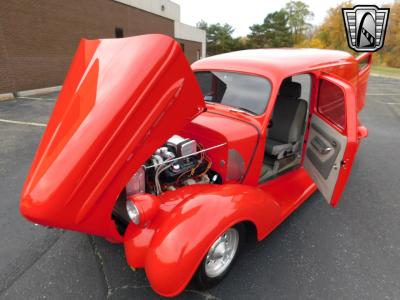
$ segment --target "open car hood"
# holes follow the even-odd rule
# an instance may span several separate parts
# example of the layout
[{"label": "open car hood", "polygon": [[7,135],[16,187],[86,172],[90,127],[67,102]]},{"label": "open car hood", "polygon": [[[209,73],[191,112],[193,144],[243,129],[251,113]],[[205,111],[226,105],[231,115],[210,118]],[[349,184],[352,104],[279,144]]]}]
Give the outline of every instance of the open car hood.
[{"label": "open car hood", "polygon": [[200,89],[179,44],[171,38],[163,35],[145,35],[131,38],[96,40],[82,40],[76,53],[53,112],[33,162],[22,192],[20,209],[23,216],[36,223],[80,231],[103,236],[114,239],[120,239],[111,218],[112,210],[118,196],[132,175],[166,140],[204,110],[205,106]]}]

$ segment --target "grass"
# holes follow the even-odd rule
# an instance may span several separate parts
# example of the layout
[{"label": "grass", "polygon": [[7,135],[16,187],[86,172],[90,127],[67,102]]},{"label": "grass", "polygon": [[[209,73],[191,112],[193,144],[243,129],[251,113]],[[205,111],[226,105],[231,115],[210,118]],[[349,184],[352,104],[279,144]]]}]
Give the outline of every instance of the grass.
[{"label": "grass", "polygon": [[390,67],[378,66],[372,65],[372,68],[371,73],[374,74],[385,76],[400,78],[400,68],[394,68]]}]

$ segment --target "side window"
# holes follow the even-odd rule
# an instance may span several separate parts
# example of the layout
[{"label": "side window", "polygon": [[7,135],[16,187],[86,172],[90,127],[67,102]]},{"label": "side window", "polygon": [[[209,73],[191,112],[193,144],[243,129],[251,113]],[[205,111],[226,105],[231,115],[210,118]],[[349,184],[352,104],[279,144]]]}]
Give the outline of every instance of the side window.
[{"label": "side window", "polygon": [[367,68],[371,63],[371,56],[365,56],[365,57],[360,59],[358,63],[359,71],[360,72]]},{"label": "side window", "polygon": [[204,100],[207,101],[212,101],[213,87],[213,77],[212,75],[211,77],[209,72],[197,72],[195,76],[196,76],[198,82],[204,96]]},{"label": "side window", "polygon": [[345,97],[343,92],[341,88],[330,82],[326,80],[321,80],[320,82],[318,99],[317,108],[318,112],[331,122],[338,127],[343,130],[345,127]]},{"label": "side window", "polygon": [[271,89],[271,84],[267,79],[256,75],[243,74],[234,72],[212,71],[201,71],[194,73],[202,91],[205,101],[221,104],[242,110],[247,111],[252,114],[260,115],[264,112],[269,100]]}]

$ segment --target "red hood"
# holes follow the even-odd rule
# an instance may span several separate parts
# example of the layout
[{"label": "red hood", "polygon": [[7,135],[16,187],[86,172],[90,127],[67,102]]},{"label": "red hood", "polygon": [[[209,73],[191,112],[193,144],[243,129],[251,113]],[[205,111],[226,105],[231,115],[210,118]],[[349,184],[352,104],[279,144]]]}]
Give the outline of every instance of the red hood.
[{"label": "red hood", "polygon": [[159,35],[146,35],[121,39],[91,40],[82,40],[70,68],[58,100],[38,149],[22,192],[21,201],[21,212],[27,218],[36,223],[86,232],[114,238],[118,236],[111,219],[112,209],[119,194],[131,176],[151,155],[166,140],[201,112],[205,107],[200,90],[188,63],[178,43],[170,37]]}]

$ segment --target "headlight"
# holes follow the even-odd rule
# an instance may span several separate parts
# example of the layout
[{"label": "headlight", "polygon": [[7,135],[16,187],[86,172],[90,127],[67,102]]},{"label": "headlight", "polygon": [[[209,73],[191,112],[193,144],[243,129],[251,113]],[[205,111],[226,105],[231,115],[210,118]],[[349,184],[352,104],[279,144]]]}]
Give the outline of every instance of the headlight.
[{"label": "headlight", "polygon": [[145,194],[141,194],[131,195],[127,197],[126,205],[126,209],[129,217],[132,222],[137,225],[142,225],[140,226],[146,227],[149,223],[156,215],[159,210],[160,204],[160,200],[155,195],[143,193]]},{"label": "headlight", "polygon": [[126,207],[128,215],[132,222],[137,225],[140,223],[140,213],[137,207],[136,206],[133,201],[127,200],[126,203]]}]

